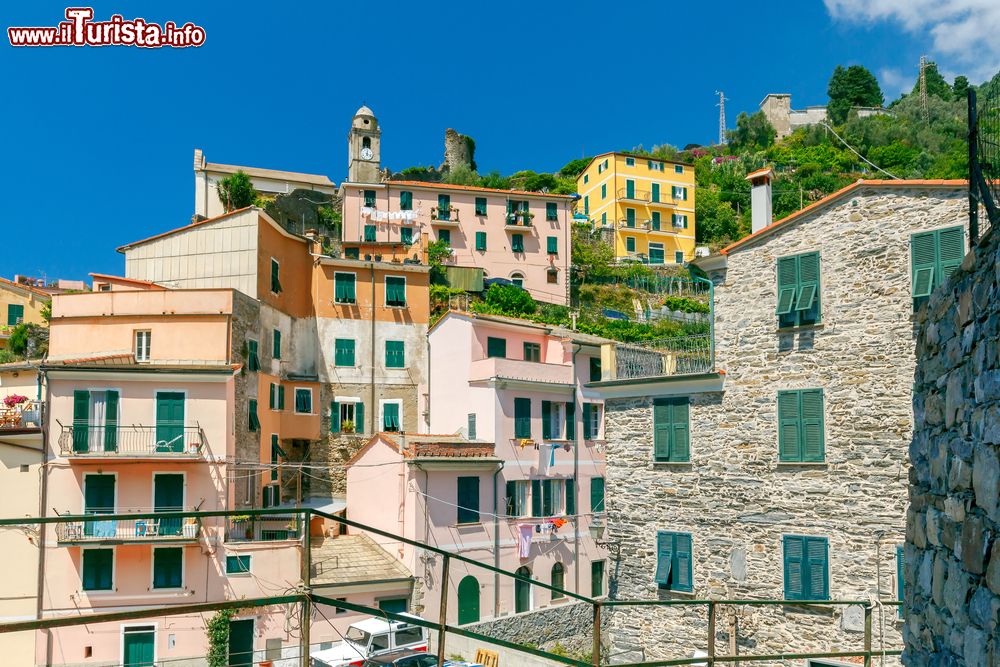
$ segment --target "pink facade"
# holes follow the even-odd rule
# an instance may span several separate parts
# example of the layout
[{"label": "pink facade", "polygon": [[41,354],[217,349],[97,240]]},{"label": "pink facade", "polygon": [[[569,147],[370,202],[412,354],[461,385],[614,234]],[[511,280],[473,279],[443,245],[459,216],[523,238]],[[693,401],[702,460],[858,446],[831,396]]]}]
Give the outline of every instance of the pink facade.
[{"label": "pink facade", "polygon": [[[437,546],[510,571],[527,568],[534,579],[551,585],[560,570],[564,589],[588,596],[606,594],[606,551],[590,537],[590,526],[603,524],[602,402],[584,386],[591,381],[592,360],[600,360],[599,341],[519,320],[451,313],[438,322],[430,333],[430,430],[434,435],[377,436],[353,461],[348,471],[348,508],[352,519]],[[511,579],[502,577],[496,589],[492,572],[451,563],[448,609],[451,621],[470,622],[468,597],[461,599],[460,585],[465,577],[473,576],[479,591],[478,618],[484,619],[567,602],[536,586],[519,599]],[[421,613],[433,615],[440,596],[440,558],[415,553],[412,549],[375,537],[388,550],[398,555],[417,577],[426,580]],[[471,502],[469,490],[478,497],[477,518],[459,511]],[[523,552],[518,541],[522,530],[530,531],[530,545]],[[488,339],[503,339],[505,356],[499,356],[499,344]],[[584,413],[592,422],[584,426]]]},{"label": "pink facade", "polygon": [[569,196],[405,181],[392,181],[378,184],[343,184],[344,201],[342,238],[345,248],[360,248],[363,252],[405,257],[419,254],[419,250],[411,250],[425,234],[430,243],[445,237],[454,251],[450,265],[483,268],[486,278],[506,278],[521,283],[538,300],[551,303],[567,304],[573,198]]}]

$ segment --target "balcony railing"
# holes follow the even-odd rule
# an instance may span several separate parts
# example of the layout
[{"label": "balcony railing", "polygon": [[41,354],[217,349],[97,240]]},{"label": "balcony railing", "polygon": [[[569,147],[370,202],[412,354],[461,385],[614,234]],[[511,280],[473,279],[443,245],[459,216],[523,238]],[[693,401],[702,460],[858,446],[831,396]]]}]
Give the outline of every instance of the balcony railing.
[{"label": "balcony railing", "polygon": [[[104,520],[98,517],[103,514],[117,514],[130,513],[129,511],[109,509],[105,511],[89,511],[84,513],[95,515],[94,520],[68,522],[56,524],[57,542],[62,544],[101,543],[139,543],[188,542],[198,540],[201,534],[201,519],[196,517],[170,517],[168,512],[157,518],[115,519]],[[132,509],[136,513],[150,513],[157,510],[148,508]]]},{"label": "balcony railing", "polygon": [[42,424],[42,402],[37,400],[30,400],[8,407],[0,401],[0,431],[9,430],[40,429]]},{"label": "balcony railing", "polygon": [[646,378],[678,375],[708,373],[713,371],[711,333],[698,335],[667,338],[640,343],[614,343],[614,360],[615,380]]},{"label": "balcony railing", "polygon": [[621,188],[617,190],[617,198],[627,200],[633,201],[650,202],[650,192],[645,190],[630,190],[626,188]]},{"label": "balcony railing", "polygon": [[459,209],[453,206],[448,208],[431,207],[431,220],[437,224],[459,224]]},{"label": "balcony railing", "polygon": [[253,542],[291,540],[296,540],[301,537],[303,530],[303,524],[300,516],[291,512],[288,516],[275,516],[271,515],[254,517],[237,515],[227,518],[226,539],[230,542]]},{"label": "balcony railing", "polygon": [[512,228],[531,227],[534,214],[526,211],[521,211],[517,212],[507,213],[505,226],[508,228]]},{"label": "balcony railing", "polygon": [[651,220],[634,220],[630,221],[627,219],[620,219],[618,222],[618,229],[632,229],[642,231],[648,231],[651,226]]},{"label": "balcony railing", "polygon": [[204,434],[200,426],[164,426],[120,425],[116,427],[85,425],[63,425],[59,438],[61,454],[67,457],[116,457],[197,458],[201,456],[205,441]]}]

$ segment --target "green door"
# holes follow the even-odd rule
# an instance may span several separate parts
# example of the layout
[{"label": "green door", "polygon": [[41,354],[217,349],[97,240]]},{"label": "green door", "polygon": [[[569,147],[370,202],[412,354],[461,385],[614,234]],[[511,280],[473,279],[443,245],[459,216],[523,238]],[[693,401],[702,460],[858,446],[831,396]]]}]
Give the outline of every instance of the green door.
[{"label": "green door", "polygon": [[[515,582],[515,613],[525,612],[530,610],[530,598],[531,594],[530,585],[528,582],[517,579]],[[526,578],[530,578],[531,574],[530,570],[526,567],[522,567],[517,570],[515,574]]]},{"label": "green door", "polygon": [[233,667],[253,667],[253,645],[254,623],[253,619],[230,620],[229,631],[229,659],[228,666]]},{"label": "green door", "polygon": [[155,628],[151,626],[125,628],[123,635],[123,667],[154,667]]},{"label": "green door", "polygon": [[[115,510],[115,495],[116,479],[114,475],[96,474],[86,474],[84,480],[84,514],[113,514]],[[89,521],[85,523],[84,534],[88,537],[115,537],[115,521]]]},{"label": "green door", "polygon": [[471,575],[463,578],[460,582],[457,590],[458,602],[458,624],[477,623],[480,619],[480,587],[477,579]]},{"label": "green door", "polygon": [[[184,486],[184,475],[175,473],[163,474],[154,474],[154,512],[183,511]],[[159,536],[180,536],[183,520],[182,518],[159,519]]]},{"label": "green door", "polygon": [[626,180],[626,198],[631,199],[635,199],[635,182],[632,180]]},{"label": "green door", "polygon": [[184,452],[184,394],[179,392],[157,392],[156,397],[156,452]]}]

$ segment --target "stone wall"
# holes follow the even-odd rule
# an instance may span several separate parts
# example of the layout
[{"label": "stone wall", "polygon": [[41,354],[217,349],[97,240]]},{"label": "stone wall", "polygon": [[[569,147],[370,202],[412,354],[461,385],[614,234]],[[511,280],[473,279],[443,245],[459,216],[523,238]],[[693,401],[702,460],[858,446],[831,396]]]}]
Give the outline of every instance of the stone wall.
[{"label": "stone wall", "polygon": [[[231,493],[238,507],[255,506],[257,493],[255,489],[259,482],[251,468],[240,466],[238,462],[257,463],[260,458],[260,433],[250,432],[247,418],[249,398],[257,398],[257,375],[248,370],[246,340],[251,339],[260,340],[261,329],[260,322],[261,309],[260,302],[234,289],[230,357],[233,363],[243,364],[242,369],[235,375],[234,384],[234,429],[234,450],[236,465],[231,468],[228,474],[233,483]],[[252,487],[249,494],[247,486]],[[266,400],[262,405],[267,406]]]},{"label": "stone wall", "polygon": [[[558,644],[561,649],[571,654],[579,655],[590,654],[592,650],[593,634],[593,609],[592,605],[576,602],[569,602],[565,604],[501,617],[497,619],[463,626],[464,629],[490,637],[520,644],[533,646],[550,652]],[[608,619],[609,615],[605,612],[602,616],[602,633],[609,629]]]},{"label": "stone wall", "polygon": [[961,268],[946,285],[934,292],[918,315],[917,362],[913,401],[915,429],[911,446],[910,505],[907,515],[904,577],[905,593],[904,662],[909,665],[965,665],[977,667],[1000,664],[1000,631],[997,624],[1000,607],[1000,464],[998,457],[1000,442],[1000,299],[997,282],[1000,275],[1000,235],[993,231],[967,256]]},{"label": "stone wall", "polygon": [[475,169],[474,154],[474,143],[470,137],[461,134],[451,128],[447,128],[445,135],[445,141],[444,162],[441,166],[441,170],[452,170],[456,167],[461,165]]},{"label": "stone wall", "polygon": [[[655,582],[657,530],[691,533],[693,598],[783,598],[783,536],[790,535],[825,537],[829,542],[829,592],[832,599],[896,599],[896,548],[903,543],[906,494],[906,453],[911,434],[911,388],[914,368],[912,302],[910,295],[910,233],[964,224],[966,201],[962,188],[860,188],[729,254],[727,274],[715,277],[717,367],[725,372],[723,389],[708,391],[678,378],[642,385],[642,397],[606,400],[608,538],[622,544],[620,561],[611,565],[611,594],[621,599],[684,598],[685,594],[661,591]],[[791,607],[739,608],[738,646],[740,654],[844,650],[862,645],[861,609],[833,606],[810,612]],[[613,650],[640,653],[647,659],[683,658],[707,647],[706,608],[616,607],[612,619]],[[776,404],[779,390],[811,388],[824,390],[825,461],[798,465],[779,461]],[[776,258],[810,251],[820,251],[822,324],[793,330],[778,329],[776,314]],[[653,463],[652,394],[690,397],[690,464]],[[900,622],[892,607],[881,612],[886,648],[900,648]],[[716,641],[721,651],[729,646],[727,621],[719,620]]]}]

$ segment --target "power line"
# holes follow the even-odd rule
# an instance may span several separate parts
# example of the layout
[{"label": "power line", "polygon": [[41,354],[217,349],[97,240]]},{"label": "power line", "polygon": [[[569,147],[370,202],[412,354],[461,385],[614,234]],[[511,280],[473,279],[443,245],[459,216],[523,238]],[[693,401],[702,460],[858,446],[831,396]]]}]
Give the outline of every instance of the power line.
[{"label": "power line", "polygon": [[892,179],[899,180],[899,177],[894,175],[870,161],[843,139],[830,125],[821,122],[819,124],[826,128],[830,132],[847,148],[863,161],[877,170],[887,175]]}]

